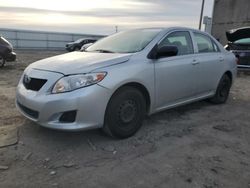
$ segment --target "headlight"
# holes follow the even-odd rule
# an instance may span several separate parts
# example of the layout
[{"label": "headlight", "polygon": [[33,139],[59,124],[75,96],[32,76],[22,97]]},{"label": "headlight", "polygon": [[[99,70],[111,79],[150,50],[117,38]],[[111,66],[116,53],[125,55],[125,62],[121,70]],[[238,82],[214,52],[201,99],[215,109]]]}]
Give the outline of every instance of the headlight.
[{"label": "headlight", "polygon": [[103,73],[98,73],[80,74],[76,75],[66,76],[57,81],[53,88],[52,93],[61,93],[70,91],[95,84],[103,80],[107,73],[101,72]]}]

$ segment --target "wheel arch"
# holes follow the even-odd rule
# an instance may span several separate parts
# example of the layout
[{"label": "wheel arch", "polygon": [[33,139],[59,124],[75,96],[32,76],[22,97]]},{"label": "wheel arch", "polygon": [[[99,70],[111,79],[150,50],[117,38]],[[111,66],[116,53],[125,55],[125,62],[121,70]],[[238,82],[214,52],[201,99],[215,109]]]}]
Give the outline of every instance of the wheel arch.
[{"label": "wheel arch", "polygon": [[219,84],[221,79],[222,79],[224,75],[227,75],[229,77],[231,81],[231,86],[233,82],[233,73],[229,70],[228,70],[224,72],[225,73],[221,75],[218,80],[215,86],[215,90],[216,90]]},{"label": "wheel arch", "polygon": [[146,102],[146,109],[147,107],[146,112],[149,113],[150,111],[151,103],[151,99],[150,94],[148,90],[143,84],[136,82],[127,82],[129,83],[124,83],[124,84],[120,86],[114,91],[109,100],[110,101],[113,96],[121,89],[124,87],[132,87],[140,91],[144,97]]},{"label": "wheel arch", "polygon": [[226,75],[230,78],[232,84],[233,80],[233,76],[232,72],[228,70],[229,71],[227,71],[223,74]]}]

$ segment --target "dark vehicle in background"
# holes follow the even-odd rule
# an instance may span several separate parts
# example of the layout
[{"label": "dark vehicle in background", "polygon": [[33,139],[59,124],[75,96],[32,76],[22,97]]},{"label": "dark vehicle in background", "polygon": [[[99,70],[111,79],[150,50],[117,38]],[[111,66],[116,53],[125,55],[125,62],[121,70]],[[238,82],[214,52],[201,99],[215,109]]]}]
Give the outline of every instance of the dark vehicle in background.
[{"label": "dark vehicle in background", "polygon": [[241,70],[250,70],[250,27],[243,27],[245,28],[240,28],[227,31],[226,34],[228,40],[228,44],[225,47],[225,49],[234,53],[238,59],[238,69]]},{"label": "dark vehicle in background", "polygon": [[16,53],[13,52],[13,48],[11,44],[4,38],[0,36],[0,67],[4,66],[5,62],[8,61],[15,61],[16,59]]},{"label": "dark vehicle in background", "polygon": [[93,43],[97,41],[97,39],[91,38],[82,38],[77,40],[73,42],[71,42],[66,44],[66,50],[70,52],[75,51],[76,51],[80,50],[82,46],[89,43]]},{"label": "dark vehicle in background", "polygon": [[81,51],[85,51],[85,48],[86,50],[89,46],[93,45],[93,43],[90,43],[83,45],[80,50]]}]

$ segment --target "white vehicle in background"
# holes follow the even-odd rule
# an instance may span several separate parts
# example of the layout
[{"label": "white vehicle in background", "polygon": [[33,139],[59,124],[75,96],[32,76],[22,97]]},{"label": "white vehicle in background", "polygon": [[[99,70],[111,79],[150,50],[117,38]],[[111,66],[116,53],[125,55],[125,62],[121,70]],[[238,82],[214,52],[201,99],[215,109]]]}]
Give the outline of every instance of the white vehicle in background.
[{"label": "white vehicle in background", "polygon": [[171,108],[200,100],[207,99],[217,104],[226,103],[231,86],[236,76],[237,68],[235,55],[227,51],[215,39],[208,34],[200,31],[186,28],[151,28],[132,30],[118,33],[100,40],[89,47],[83,52],[74,52],[49,58],[35,62],[26,68],[17,87],[16,102],[18,108],[23,115],[41,125],[49,128],[74,131],[85,129],[102,128],[107,134],[120,138],[125,138],[135,134],[140,127],[146,114],[151,114]]}]

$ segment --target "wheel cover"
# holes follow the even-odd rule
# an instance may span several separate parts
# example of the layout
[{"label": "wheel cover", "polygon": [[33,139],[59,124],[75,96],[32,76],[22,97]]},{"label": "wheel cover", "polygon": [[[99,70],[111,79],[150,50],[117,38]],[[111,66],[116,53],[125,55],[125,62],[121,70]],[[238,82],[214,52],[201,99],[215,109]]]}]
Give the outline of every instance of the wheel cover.
[{"label": "wheel cover", "polygon": [[136,118],[137,110],[137,106],[135,102],[136,101],[130,100],[125,100],[127,101],[123,101],[119,107],[118,114],[119,118],[121,122],[126,124],[131,122]]}]

